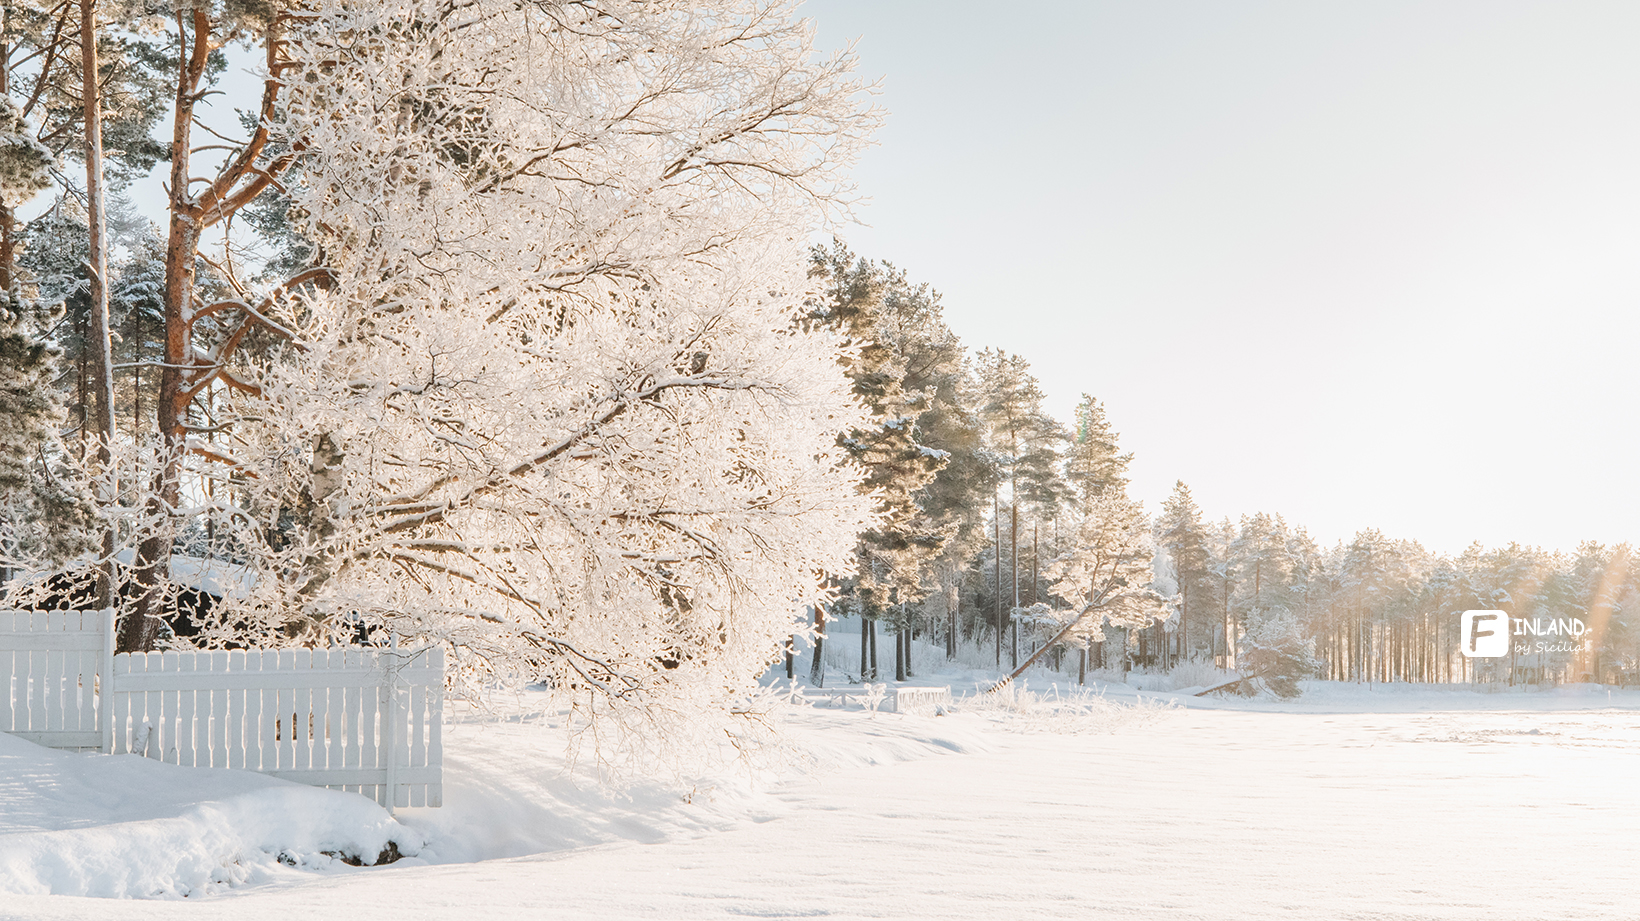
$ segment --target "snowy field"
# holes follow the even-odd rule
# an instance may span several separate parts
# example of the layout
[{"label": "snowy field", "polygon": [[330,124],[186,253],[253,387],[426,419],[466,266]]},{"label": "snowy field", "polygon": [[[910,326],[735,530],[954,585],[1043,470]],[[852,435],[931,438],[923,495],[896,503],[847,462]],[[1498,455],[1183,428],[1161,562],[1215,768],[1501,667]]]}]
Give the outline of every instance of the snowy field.
[{"label": "snowy field", "polygon": [[[450,728],[446,809],[401,811],[400,830],[364,799],[218,771],[174,768],[133,759],[55,754],[0,736],[0,919],[53,919],[528,918],[1250,918],[1640,918],[1640,692],[1582,688],[1485,694],[1463,689],[1313,685],[1299,702],[1190,700],[1180,707],[1117,685],[1096,702],[974,706],[946,716],[910,716],[852,708],[792,707],[785,765],[684,790],[661,784],[612,795],[563,763],[561,738],[536,725],[459,722]],[[319,851],[378,849],[388,838],[419,855],[390,866],[353,868]],[[173,896],[161,901],[22,894],[47,890]]]}]

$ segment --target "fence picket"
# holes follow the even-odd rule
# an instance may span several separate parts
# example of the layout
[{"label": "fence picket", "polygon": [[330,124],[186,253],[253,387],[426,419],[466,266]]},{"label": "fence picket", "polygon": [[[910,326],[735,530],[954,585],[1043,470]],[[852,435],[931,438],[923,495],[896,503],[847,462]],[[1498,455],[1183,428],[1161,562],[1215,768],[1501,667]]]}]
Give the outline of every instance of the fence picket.
[{"label": "fence picket", "polygon": [[[279,729],[281,725],[278,709],[278,689],[263,688],[258,692],[261,699],[262,716],[260,750],[260,758],[253,769],[260,771],[271,771],[279,768]],[[266,672],[278,670],[278,652],[269,650],[260,654],[260,670]]]},{"label": "fence picket", "polygon": [[[44,662],[43,679],[39,684],[37,691],[43,705],[44,723],[40,728],[48,732],[60,732],[64,730],[64,651],[55,649],[42,652]],[[57,626],[53,621],[61,620],[47,613],[48,633],[51,626]]]},{"label": "fence picket", "polygon": [[112,689],[117,686],[120,674],[128,674],[131,666],[131,657],[126,656],[114,659],[108,682],[101,691],[109,698],[109,705],[103,711],[110,713],[113,725],[104,729],[104,736],[112,740],[107,753],[114,754],[122,754],[131,751],[129,732],[131,700],[129,694],[117,694]]},{"label": "fence picket", "polygon": [[[0,700],[2,700],[0,712],[0,730],[9,731],[17,729],[17,716],[15,706],[17,695],[14,673],[14,661],[16,654],[12,649],[0,646]],[[17,616],[14,612],[0,611],[0,636],[9,636],[18,632]]]},{"label": "fence picket", "polygon": [[[180,752],[179,736],[181,732],[180,705],[182,694],[181,690],[166,690],[161,692],[161,713],[165,728],[162,738],[162,761],[177,765]],[[161,656],[160,671],[168,674],[180,672],[177,652],[163,652]]]},{"label": "fence picket", "polygon": [[[198,721],[195,717],[195,705],[197,692],[189,689],[182,689],[177,692],[177,707],[175,718],[175,736],[169,741],[176,753],[175,764],[194,767]],[[198,658],[190,653],[176,654],[175,667],[178,674],[192,673],[195,669]]]},{"label": "fence picket", "polygon": [[[378,743],[380,698],[379,683],[367,689],[361,690],[361,703],[362,715],[360,728],[363,745],[361,757],[361,767],[373,770],[381,768]],[[377,801],[381,802],[379,786],[373,783],[361,784],[360,793]],[[379,668],[380,661],[378,652],[375,662]]]},{"label": "fence picket", "polygon": [[[93,671],[86,666],[90,651],[78,649],[65,651],[65,683],[64,730],[75,733],[89,727],[86,719],[89,700],[89,688]],[[83,633],[78,624],[70,624],[70,629],[64,633]]]},{"label": "fence picket", "polygon": [[[25,728],[37,732],[47,730],[44,698],[42,693],[46,666],[44,649],[29,652],[28,675],[28,703],[29,721]],[[31,632],[42,633],[47,631],[46,614],[42,611],[32,615]]]},{"label": "fence picket", "polygon": [[[346,743],[342,768],[347,769],[357,769],[360,765],[360,747],[362,743],[360,728],[360,688],[350,686],[344,689],[344,709],[346,716]],[[352,792],[358,792],[358,784],[352,784],[344,788]],[[352,664],[352,660],[356,653],[346,653],[348,664]]]},{"label": "fence picket", "polygon": [[[443,677],[444,673],[444,654],[442,648],[435,647],[429,651],[429,664],[434,667],[436,677],[428,682],[429,692],[432,699],[429,717],[428,765],[442,766]],[[442,782],[434,779],[427,786],[427,806],[432,807],[442,807]]]},{"label": "fence picket", "polygon": [[[230,761],[229,754],[232,744],[228,729],[230,725],[243,726],[243,700],[235,700],[233,691],[227,688],[217,688],[207,692],[211,717],[208,744],[210,755],[208,764],[213,767],[227,767]],[[202,654],[208,656],[209,670],[213,675],[227,675],[228,653],[223,650]]]},{"label": "fence picket", "polygon": [[[342,687],[332,684],[325,689],[327,701],[327,718],[325,727],[327,743],[326,767],[331,769],[342,768],[344,761],[345,710]],[[327,654],[327,667],[331,672],[345,668],[345,651],[340,649],[330,649]]]},{"label": "fence picket", "polygon": [[[244,690],[244,760],[237,766],[247,770],[262,770],[262,736],[266,736],[266,716],[262,710],[262,691],[249,687]],[[244,655],[244,672],[248,675],[257,675],[262,669],[262,654],[247,651]]]}]

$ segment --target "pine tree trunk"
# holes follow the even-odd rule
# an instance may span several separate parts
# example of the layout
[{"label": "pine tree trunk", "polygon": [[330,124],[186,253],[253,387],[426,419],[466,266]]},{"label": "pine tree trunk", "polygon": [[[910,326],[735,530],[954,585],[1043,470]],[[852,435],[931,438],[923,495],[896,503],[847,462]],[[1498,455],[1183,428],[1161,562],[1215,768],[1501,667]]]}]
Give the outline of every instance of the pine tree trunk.
[{"label": "pine tree trunk", "polygon": [[905,639],[906,655],[906,673],[908,678],[914,678],[917,676],[914,668],[912,655],[915,636],[915,628],[908,626]]},{"label": "pine tree trunk", "polygon": [[869,634],[869,642],[870,674],[872,680],[877,680],[879,674],[877,648],[877,621],[873,617],[870,621]]},{"label": "pine tree trunk", "polygon": [[[95,4],[90,0],[81,0],[81,41],[87,213],[89,242],[88,255],[89,334],[86,343],[90,358],[94,399],[97,469],[105,472],[112,462],[114,391],[110,331],[103,172],[103,153]],[[104,528],[97,582],[97,606],[104,609],[113,605],[115,534],[111,525]],[[101,501],[112,501],[113,496],[103,496]]]},{"label": "pine tree trunk", "polygon": [[906,627],[902,625],[896,629],[895,640],[895,669],[897,682],[904,682],[907,678],[908,669],[906,660],[908,651],[906,641],[909,635]]},{"label": "pine tree trunk", "polygon": [[1088,662],[1088,647],[1084,645],[1079,650],[1078,685],[1085,685]]},{"label": "pine tree trunk", "polygon": [[825,639],[825,615],[824,608],[818,604],[813,607],[813,620],[815,631],[815,636],[810,675],[810,682],[816,687],[824,687],[824,673],[823,654]]},{"label": "pine tree trunk", "polygon": [[870,679],[869,666],[869,642],[867,631],[869,620],[862,612],[860,623],[860,652],[859,675],[862,682]]},{"label": "pine tree trunk", "polygon": [[[16,279],[16,214],[14,209],[0,201],[0,297],[6,307],[13,307],[20,292],[14,290]],[[9,96],[12,46],[10,42],[10,4],[0,5],[0,97]]]},{"label": "pine tree trunk", "polygon": [[1002,609],[1003,595],[1000,577],[1000,510],[996,493],[994,491],[993,500],[994,571],[994,579],[996,596],[995,607],[995,664],[1000,670],[1003,627]]},{"label": "pine tree trunk", "polygon": [[164,523],[138,546],[134,569],[138,590],[132,612],[121,628],[119,649],[129,652],[151,650],[162,615],[174,528],[174,511],[179,505],[181,467],[185,448],[187,395],[181,370],[191,363],[190,346],[197,255],[200,239],[200,224],[190,213],[194,204],[189,177],[192,126],[196,101],[209,59],[212,30],[207,11],[201,7],[192,12],[192,48],[187,47],[188,29],[181,22],[184,13],[179,12],[179,55],[185,55],[178,74],[170,151],[169,218],[163,301],[164,323],[164,359],[156,408],[162,455],[146,508],[147,514]]},{"label": "pine tree trunk", "polygon": [[[1019,569],[1017,564],[1018,544],[1018,498],[1016,492],[1011,509],[1011,556],[1010,560],[1011,576],[1011,593],[1013,609],[1017,609],[1019,605]],[[1011,667],[1018,670],[1018,621],[1010,610]]]},{"label": "pine tree trunk", "polygon": [[1178,632],[1179,652],[1181,658],[1188,658],[1188,634],[1187,630],[1189,609],[1188,602],[1188,588],[1181,585],[1180,596],[1180,619]]},{"label": "pine tree trunk", "polygon": [[[16,210],[0,203],[0,294],[9,308],[20,296],[20,291],[14,290],[16,281]],[[0,46],[0,54],[5,54],[4,46]],[[0,72],[5,68],[0,66]]]}]

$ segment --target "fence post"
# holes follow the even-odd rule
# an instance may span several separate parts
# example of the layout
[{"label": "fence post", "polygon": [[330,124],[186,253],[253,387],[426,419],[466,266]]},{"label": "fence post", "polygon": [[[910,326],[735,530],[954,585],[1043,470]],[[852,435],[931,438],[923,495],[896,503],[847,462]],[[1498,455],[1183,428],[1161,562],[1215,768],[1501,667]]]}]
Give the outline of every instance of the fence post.
[{"label": "fence post", "polygon": [[386,760],[385,783],[386,791],[384,804],[390,815],[396,815],[396,778],[399,719],[397,694],[398,664],[398,646],[396,633],[390,633],[389,651],[385,654],[389,662],[385,676],[385,685],[387,704],[383,709],[384,728],[383,735]]},{"label": "fence post", "polygon": [[116,641],[117,609],[109,608],[101,612],[103,616],[101,671],[98,683],[98,723],[101,736],[101,753],[112,754],[114,729],[112,715],[113,691],[113,659]]}]

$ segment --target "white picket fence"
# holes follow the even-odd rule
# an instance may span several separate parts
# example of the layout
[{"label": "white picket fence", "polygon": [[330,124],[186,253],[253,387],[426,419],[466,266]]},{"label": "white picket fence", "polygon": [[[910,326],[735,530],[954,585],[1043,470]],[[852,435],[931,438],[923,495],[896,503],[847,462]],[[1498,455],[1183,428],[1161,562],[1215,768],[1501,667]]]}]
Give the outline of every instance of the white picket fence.
[{"label": "white picket fence", "polygon": [[105,641],[112,633],[113,611],[20,612],[0,610],[0,688],[7,691],[0,699],[0,730],[52,748],[105,750],[104,722],[99,715],[98,676],[111,673],[112,640]]},{"label": "white picket fence", "polygon": [[359,792],[389,806],[439,806],[442,802],[443,651],[360,648],[113,654],[113,612],[0,612],[0,684],[6,685],[0,728],[46,746],[137,754],[179,765],[247,769],[307,784]]}]

